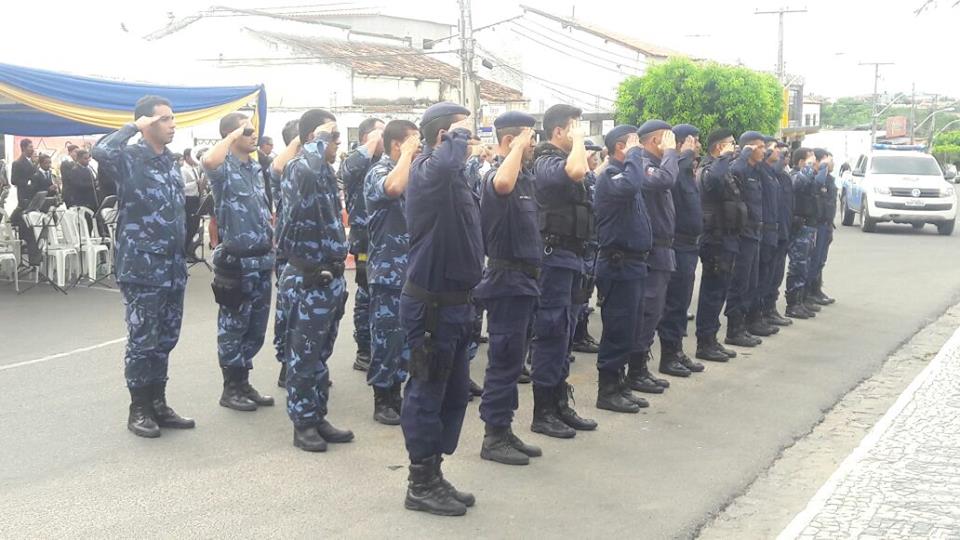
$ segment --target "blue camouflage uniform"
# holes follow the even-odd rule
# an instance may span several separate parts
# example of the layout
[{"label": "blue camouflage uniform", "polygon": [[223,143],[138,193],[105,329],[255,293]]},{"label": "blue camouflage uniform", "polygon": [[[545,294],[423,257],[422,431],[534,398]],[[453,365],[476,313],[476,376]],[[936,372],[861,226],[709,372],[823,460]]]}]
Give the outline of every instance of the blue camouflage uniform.
[{"label": "blue camouflage uniform", "polygon": [[522,167],[513,191],[505,195],[496,193],[493,180],[503,160],[499,155],[485,176],[480,205],[480,216],[488,261],[481,280],[473,294],[486,307],[489,333],[488,361],[479,411],[481,418],[486,424],[499,427],[510,426],[518,403],[517,387],[528,345],[528,328],[540,292],[538,280],[543,250],[542,239],[539,230],[538,207],[532,170]]},{"label": "blue camouflage uniform", "polygon": [[653,234],[642,189],[645,175],[645,164],[641,148],[632,148],[626,154],[624,162],[619,162],[611,156],[607,165],[597,177],[595,205],[599,247],[597,262],[597,285],[603,326],[597,362],[598,371],[621,373],[631,357],[643,349],[639,339],[644,313],[644,283],[648,273],[646,261],[653,244]]},{"label": "blue camouflage uniform", "polygon": [[[286,311],[283,304],[283,298],[280,292],[280,283],[286,264],[285,256],[278,250],[275,254],[274,275],[276,290],[276,299],[274,313],[274,338],[273,342],[277,361],[283,364],[286,333]],[[270,166],[267,171],[274,205],[275,227],[276,232],[282,230],[283,207],[281,182],[284,177],[283,173],[277,174]]]},{"label": "blue camouflage uniform", "polygon": [[776,275],[775,266],[780,238],[779,231],[780,184],[773,166],[766,162],[761,162],[758,167],[762,192],[762,221],[759,251],[758,278],[757,292],[752,299],[750,313],[751,319],[759,319],[767,308],[765,301],[771,296],[771,290],[776,288],[774,281]]},{"label": "blue camouflage uniform", "polygon": [[761,174],[758,169],[758,165],[750,165],[745,152],[732,164],[731,171],[741,186],[742,199],[747,208],[746,223],[739,237],[739,246],[728,293],[725,314],[728,319],[728,333],[739,329],[739,325],[744,322],[757,290],[759,266],[759,245],[761,237],[763,210],[763,192],[761,184]]},{"label": "blue camouflage uniform", "polygon": [[[815,246],[811,255],[811,262],[807,279],[807,288],[817,288],[822,278],[822,273],[828,254],[830,245],[833,241],[834,221],[837,209],[838,191],[835,179],[828,171],[825,175],[817,174],[818,185],[820,192],[820,200],[817,228],[817,237]],[[823,183],[819,184],[822,177]]]},{"label": "blue camouflage uniform", "polygon": [[[335,173],[324,157],[324,150],[330,135],[321,134],[319,139],[304,145],[301,153],[287,164],[281,184],[283,192],[283,225],[279,234],[278,249],[288,260],[281,280],[280,293],[287,311],[285,361],[286,365],[287,411],[296,428],[301,429],[313,426],[324,420],[327,412],[329,373],[326,363],[333,350],[346,299],[346,285],[342,272],[348,246],[341,218],[341,208]],[[321,268],[334,276],[328,284],[315,278]]]},{"label": "blue camouflage uniform", "polygon": [[367,384],[380,388],[390,388],[405,381],[410,354],[400,316],[400,297],[406,274],[408,258],[409,241],[404,214],[405,201],[403,194],[395,198],[388,195],[385,190],[385,180],[396,164],[388,155],[384,154],[368,173],[364,181],[364,195],[368,216],[367,225],[369,233],[369,258],[367,264],[367,276],[370,295],[370,306],[371,362],[367,374]]},{"label": "blue camouflage uniform", "polygon": [[687,315],[692,299],[701,239],[704,230],[703,213],[700,190],[694,173],[695,153],[689,150],[680,154],[678,165],[679,171],[676,183],[672,189],[672,197],[675,210],[676,222],[673,246],[676,262],[676,271],[672,273],[668,284],[663,314],[658,330],[660,340],[664,347],[676,349],[680,347],[683,337],[687,335]]},{"label": "blue camouflage uniform", "polygon": [[794,238],[789,250],[789,261],[786,290],[789,304],[800,303],[802,294],[807,284],[811,257],[817,240],[817,222],[819,218],[818,198],[819,184],[814,175],[826,177],[826,166],[815,174],[812,167],[805,167],[799,171],[795,171],[792,176],[795,203],[794,208]]},{"label": "blue camouflage uniform", "polygon": [[469,395],[469,373],[468,350],[475,312],[469,293],[480,280],[483,266],[483,244],[478,209],[464,167],[468,152],[469,132],[461,128],[444,134],[436,147],[426,147],[413,161],[406,191],[405,217],[410,238],[407,275],[400,303],[401,320],[411,352],[409,379],[405,387],[401,416],[401,424],[410,461],[417,463],[442,453],[451,454],[456,450]]},{"label": "blue camouflage uniform", "polygon": [[790,244],[793,219],[794,199],[792,179],[785,169],[785,157],[781,155],[781,159],[773,169],[779,184],[778,197],[778,241],[777,248],[773,263],[773,271],[764,301],[765,307],[769,310],[775,309],[779,296],[779,292],[784,280],[786,268],[786,260]]},{"label": "blue camouflage uniform", "polygon": [[356,281],[357,289],[354,301],[354,336],[359,352],[369,352],[371,348],[370,293],[368,285],[368,247],[369,243],[368,218],[365,197],[365,177],[377,158],[370,155],[369,148],[360,144],[355,150],[351,151],[341,163],[340,176],[343,186],[350,230],[349,239],[349,253],[354,256],[356,268]]},{"label": "blue camouflage uniform", "polygon": [[91,152],[103,171],[108,171],[117,181],[117,193],[119,204],[116,252],[116,276],[123,298],[128,335],[125,358],[125,377],[128,388],[139,388],[166,382],[169,354],[178,342],[182,322],[183,302],[187,273],[183,249],[185,240],[185,207],[184,184],[174,155],[167,149],[157,155],[144,141],[128,146],[126,142],[140,131],[131,123],[101,139]]},{"label": "blue camouflage uniform", "polygon": [[673,149],[666,149],[662,159],[644,149],[643,153],[644,163],[643,196],[650,222],[653,236],[653,244],[647,262],[649,271],[644,284],[644,306],[643,321],[638,339],[641,353],[648,353],[653,344],[656,330],[663,314],[667,288],[672,274],[676,267],[675,255],[672,247],[675,230],[676,214],[671,191],[675,184],[679,173],[678,152]]},{"label": "blue camouflage uniform", "polygon": [[270,309],[272,272],[275,261],[273,253],[273,231],[268,201],[262,181],[260,164],[253,159],[241,160],[231,152],[217,169],[204,169],[213,190],[220,241],[214,253],[215,264],[240,265],[242,269],[241,285],[244,301],[238,308],[219,305],[218,326],[218,355],[221,368],[253,369],[253,359],[263,345]]}]

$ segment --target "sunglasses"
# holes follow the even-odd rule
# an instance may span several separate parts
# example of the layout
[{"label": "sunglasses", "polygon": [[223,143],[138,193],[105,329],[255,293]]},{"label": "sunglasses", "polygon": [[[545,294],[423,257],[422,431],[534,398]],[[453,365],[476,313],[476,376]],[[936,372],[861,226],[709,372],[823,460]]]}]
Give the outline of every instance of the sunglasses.
[{"label": "sunglasses", "polygon": [[242,135],[248,137],[254,134],[254,129],[252,128],[246,128],[242,133]]}]

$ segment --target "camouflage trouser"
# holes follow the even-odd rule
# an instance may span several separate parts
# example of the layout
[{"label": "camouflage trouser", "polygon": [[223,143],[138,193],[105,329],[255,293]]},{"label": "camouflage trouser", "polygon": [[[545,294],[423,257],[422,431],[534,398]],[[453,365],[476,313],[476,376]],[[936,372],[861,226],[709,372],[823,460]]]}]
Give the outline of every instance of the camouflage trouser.
[{"label": "camouflage trouser", "polygon": [[371,362],[367,374],[367,384],[380,388],[389,388],[396,383],[405,381],[411,352],[407,345],[405,331],[400,321],[400,300],[401,290],[379,285],[371,284],[370,289],[370,308]]},{"label": "camouflage trouser", "polygon": [[372,310],[370,304],[371,300],[369,286],[365,285],[357,284],[357,288],[354,303],[353,322],[354,320],[354,338],[356,342],[358,351],[369,352],[371,348],[371,319],[370,314]]},{"label": "camouflage trouser", "polygon": [[275,309],[274,334],[274,345],[276,353],[276,358],[278,362],[284,362],[284,352],[286,341],[286,310],[284,307],[283,296],[280,291],[281,279],[287,263],[278,260],[275,266],[276,287],[277,295]]},{"label": "camouflage trouser", "polygon": [[128,388],[137,388],[167,381],[168,356],[178,342],[182,323],[185,283],[171,288],[133,284],[121,283],[120,288],[125,308],[125,319],[128,330],[125,359],[125,377]]},{"label": "camouflage trouser", "polygon": [[242,289],[246,299],[237,309],[219,306],[218,325],[218,355],[220,366],[226,368],[230,367],[253,369],[253,359],[260,350],[264,342],[266,329],[269,320],[271,291],[271,271],[245,273],[242,279]]},{"label": "camouflage trouser", "polygon": [[816,243],[817,231],[814,227],[803,226],[792,241],[788,252],[789,258],[787,277],[786,293],[793,293],[804,289],[808,274],[814,247]]},{"label": "camouflage trouser", "polygon": [[287,365],[286,383],[287,393],[287,412],[296,427],[314,426],[326,416],[329,380],[329,373],[326,363],[332,353],[346,299],[346,282],[341,276],[325,286],[303,288],[303,273],[288,264],[281,279],[280,291],[286,312],[286,346],[284,360]]}]

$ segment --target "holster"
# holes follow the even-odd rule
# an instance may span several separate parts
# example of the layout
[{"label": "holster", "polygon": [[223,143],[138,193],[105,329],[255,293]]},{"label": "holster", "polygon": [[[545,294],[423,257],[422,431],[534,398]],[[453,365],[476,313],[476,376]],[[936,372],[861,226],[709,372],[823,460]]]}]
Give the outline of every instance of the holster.
[{"label": "holster", "polygon": [[368,282],[367,265],[368,257],[367,253],[360,253],[355,256],[355,282],[359,287],[364,289],[368,288]]},{"label": "holster", "polygon": [[230,309],[238,309],[247,299],[242,287],[243,269],[241,259],[218,251],[213,260],[214,278],[211,285],[216,303]]},{"label": "holster", "polygon": [[409,367],[409,373],[412,378],[429,381],[442,381],[447,379],[452,370],[452,357],[445,360],[437,354],[434,342],[439,323],[439,311],[441,307],[448,307],[472,303],[470,291],[457,291],[445,293],[432,293],[408,281],[404,285],[403,292],[425,304],[425,330],[422,342],[411,349],[411,357]]}]

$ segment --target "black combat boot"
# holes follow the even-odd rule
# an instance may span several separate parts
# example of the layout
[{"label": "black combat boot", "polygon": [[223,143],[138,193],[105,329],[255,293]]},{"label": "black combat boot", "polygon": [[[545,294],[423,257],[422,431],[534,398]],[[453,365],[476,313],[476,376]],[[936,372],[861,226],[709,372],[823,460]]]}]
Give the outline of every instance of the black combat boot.
[{"label": "black combat boot", "polygon": [[789,326],[793,324],[792,320],[781,315],[775,306],[764,310],[763,315],[768,324],[781,327]]},{"label": "black combat boot", "polygon": [[507,436],[514,448],[515,448],[529,457],[542,457],[542,451],[539,447],[532,445],[526,443],[516,436],[512,430],[512,427],[508,426],[507,431]]},{"label": "black combat boot", "polygon": [[160,428],[155,420],[152,405],[152,387],[147,386],[138,388],[129,388],[131,399],[131,403],[129,407],[129,412],[127,428],[133,433],[138,436],[148,438],[155,438],[161,436]]},{"label": "black combat boot", "polygon": [[599,345],[589,333],[588,328],[588,321],[587,317],[583,317],[578,323],[574,335],[574,339],[572,347],[572,351],[590,354],[595,354],[599,352]]},{"label": "black combat boot", "polygon": [[640,408],[639,404],[629,399],[623,395],[622,381],[620,373],[603,370],[598,370],[598,391],[596,407],[600,409],[624,413],[635,413],[639,412]]},{"label": "black combat boot", "polygon": [[814,290],[817,297],[821,305],[830,305],[834,304],[837,300],[827,295],[823,290],[823,282],[821,277],[815,281],[815,285]]},{"label": "black combat boot", "polygon": [[527,364],[524,362],[518,381],[519,384],[529,384],[531,381],[531,376],[530,371]]},{"label": "black combat boot", "polygon": [[482,396],[483,392],[483,388],[475,382],[474,382],[471,377],[469,385],[469,392],[472,397],[478,397]]},{"label": "black combat boot", "polygon": [[724,343],[727,345],[743,347],[757,347],[759,339],[747,334],[744,317],[741,313],[728,316],[727,335]]},{"label": "black combat boot", "polygon": [[682,342],[678,343],[666,343],[661,339],[661,351],[665,348],[672,348],[676,357],[678,362],[689,371],[692,373],[699,373],[705,371],[705,365],[695,361],[685,354],[682,348]]},{"label": "black combat boot", "polygon": [[242,381],[245,370],[244,368],[230,367],[232,368],[222,368],[224,382],[223,389],[219,404],[224,407],[239,411],[250,412],[257,410],[257,404],[248,398],[242,390]]},{"label": "black combat boot", "polygon": [[647,368],[648,354],[642,353],[631,353],[628,361],[627,382],[631,390],[644,393],[657,394],[663,394],[665,387],[657,383],[651,376],[650,372]]},{"label": "black combat boot", "polygon": [[621,368],[618,372],[618,375],[621,394],[624,398],[637,404],[641,409],[649,407],[649,402],[645,399],[634,394],[630,386],[627,378],[625,374],[625,368]]},{"label": "black combat boot", "polygon": [[435,515],[448,516],[461,516],[466,513],[467,507],[453,497],[441,483],[437,471],[438,456],[432,456],[419,462],[411,462],[409,467],[408,488],[404,504],[405,508],[409,510],[428,512]]},{"label": "black combat boot", "polygon": [[319,435],[328,443],[344,443],[351,442],[354,438],[353,432],[349,430],[342,430],[335,427],[328,421],[326,419],[322,419],[316,424],[316,429]]},{"label": "black combat boot", "polygon": [[557,405],[557,415],[560,420],[572,428],[579,431],[591,431],[596,429],[598,425],[596,421],[580,417],[575,410],[571,407],[571,403],[575,404],[574,395],[574,387],[568,383],[564,382],[555,387],[555,397]]},{"label": "black combat boot", "polygon": [[717,341],[716,336],[698,336],[697,341],[697,349],[695,355],[696,358],[703,360],[715,362],[729,362],[730,356],[726,355]]},{"label": "black combat boot", "polygon": [[822,308],[814,302],[811,298],[809,293],[810,285],[808,284],[806,288],[800,292],[802,306],[809,312],[816,314],[820,312]]},{"label": "black combat boot", "polygon": [[747,322],[747,332],[752,335],[765,337],[774,335],[779,332],[779,328],[768,324],[764,319],[760,308],[754,308],[749,312]]},{"label": "black combat boot", "polygon": [[315,426],[310,426],[303,428],[299,428],[295,426],[293,444],[296,447],[308,452],[325,452],[327,449],[327,443],[320,435]]},{"label": "black combat boot", "polygon": [[373,387],[374,395],[374,408],[373,419],[377,422],[386,425],[395,426],[400,424],[400,418],[399,414],[395,409],[395,403],[392,388],[382,388],[375,386]]},{"label": "black combat boot", "polygon": [[515,447],[509,437],[509,426],[494,426],[490,424],[485,424],[485,435],[482,443],[481,458],[487,460],[509,465],[528,465],[530,461],[529,456]]},{"label": "black combat boot", "polygon": [[244,369],[242,373],[242,379],[240,383],[240,389],[241,393],[258,406],[274,406],[274,398],[267,395],[261,395],[249,382],[249,371],[251,370]]},{"label": "black combat boot", "polygon": [[353,366],[354,369],[358,371],[366,372],[369,368],[371,361],[371,357],[369,348],[364,349],[358,349]]},{"label": "black combat boot", "polygon": [[800,299],[799,291],[788,291],[786,294],[787,305],[785,313],[786,316],[795,319],[799,319],[803,320],[808,319],[812,316],[804,309]]},{"label": "black combat boot", "polygon": [[533,384],[534,402],[534,411],[531,431],[556,438],[572,438],[576,435],[576,431],[563,422],[557,415],[557,406],[554,397],[555,392],[553,387],[545,387]]},{"label": "black combat boot", "polygon": [[167,403],[165,394],[166,382],[154,384],[152,388],[152,405],[154,413],[154,418],[158,426],[162,428],[181,429],[191,429],[195,427],[195,420],[178,415]]},{"label": "black combat boot", "polygon": [[286,380],[287,366],[284,362],[280,362],[281,368],[278,375],[277,386],[281,388],[286,388]]},{"label": "black combat boot", "polygon": [[674,344],[668,344],[661,342],[661,353],[659,367],[659,372],[666,375],[681,377],[690,377],[691,371],[684,366],[680,361],[679,352],[679,348]]},{"label": "black combat boot", "polygon": [[459,491],[448,481],[444,477],[442,471],[442,465],[443,459],[442,455],[437,455],[435,463],[435,472],[439,482],[455,500],[469,508],[475,505],[476,500],[474,495],[468,492]]},{"label": "black combat boot", "polygon": [[390,393],[391,399],[393,405],[393,409],[397,412],[398,416],[402,413],[403,398],[402,395],[402,382],[396,381],[390,389]]}]

